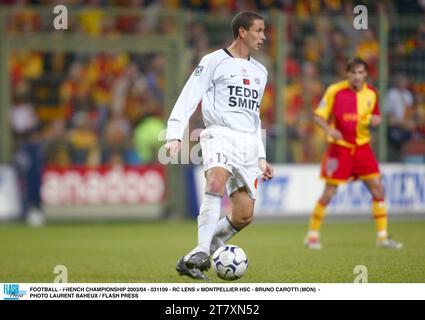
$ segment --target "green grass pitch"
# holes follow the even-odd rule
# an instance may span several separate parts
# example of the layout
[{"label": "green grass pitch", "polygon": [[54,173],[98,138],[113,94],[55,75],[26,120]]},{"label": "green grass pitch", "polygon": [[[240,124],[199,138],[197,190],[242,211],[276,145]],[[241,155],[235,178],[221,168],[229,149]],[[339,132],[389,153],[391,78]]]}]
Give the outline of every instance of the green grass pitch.
[{"label": "green grass pitch", "polygon": [[[89,224],[53,224],[40,228],[31,228],[21,225],[0,225],[0,282],[53,282],[57,275],[52,272],[56,265],[65,265],[68,269],[68,282],[123,283],[162,283],[193,282],[190,278],[178,276],[175,270],[175,265],[180,255],[189,251],[196,242],[196,222],[156,222],[146,223],[129,223]],[[390,231],[398,241],[403,242],[405,247],[399,251],[375,248],[373,221],[355,222],[343,222],[329,221],[323,226],[322,238],[324,249],[320,251],[310,251],[304,248],[302,244],[306,226],[306,222],[268,222],[256,221],[229,242],[240,246],[248,253],[249,265],[247,274],[236,282],[283,283],[316,283],[353,282],[356,275],[352,272],[356,265],[365,265],[368,269],[369,282],[425,282],[425,221],[399,221],[390,223]],[[209,270],[208,274],[214,282],[223,282]]]}]

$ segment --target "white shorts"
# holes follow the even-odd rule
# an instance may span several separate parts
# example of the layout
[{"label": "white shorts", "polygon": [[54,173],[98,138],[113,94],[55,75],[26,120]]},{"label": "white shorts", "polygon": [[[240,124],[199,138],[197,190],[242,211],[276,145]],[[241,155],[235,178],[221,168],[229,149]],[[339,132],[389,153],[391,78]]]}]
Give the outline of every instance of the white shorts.
[{"label": "white shorts", "polygon": [[229,196],[239,188],[246,187],[249,195],[252,199],[256,198],[257,191],[258,177],[261,172],[258,165],[258,137],[256,133],[252,134],[235,131],[229,128],[217,126],[211,126],[202,131],[200,135],[200,141],[202,149],[203,163],[205,172],[214,167],[221,167],[232,173],[226,184],[226,188]]}]

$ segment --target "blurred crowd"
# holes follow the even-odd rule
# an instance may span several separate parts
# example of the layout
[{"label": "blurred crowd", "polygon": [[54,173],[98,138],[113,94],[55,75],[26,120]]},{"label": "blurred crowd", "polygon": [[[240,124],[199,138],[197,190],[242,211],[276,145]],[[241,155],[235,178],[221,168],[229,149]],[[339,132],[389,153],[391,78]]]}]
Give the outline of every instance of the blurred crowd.
[{"label": "blurred crowd", "polygon": [[[51,79],[44,79],[47,84],[28,81],[25,75],[13,77],[14,95],[13,99],[14,103],[11,112],[11,124],[17,140],[24,140],[34,133],[41,135],[47,164],[60,166],[77,165],[96,166],[102,164],[130,164],[134,165],[153,162],[156,158],[156,149],[159,144],[158,135],[164,127],[163,121],[164,59],[159,55],[147,55],[136,57],[124,53],[116,54],[74,55],[70,57],[56,57],[57,53],[49,56],[51,60],[69,61],[68,67],[58,68],[66,73],[62,76],[50,74]],[[44,73],[45,55],[33,54],[34,64],[40,64],[40,75],[32,74],[31,79],[39,79]],[[31,58],[27,57],[22,65],[16,62],[12,64],[12,74],[19,74],[18,68],[25,70],[25,63],[31,63]],[[14,58],[20,58],[21,53],[15,53]]]},{"label": "blurred crowd", "polygon": [[[177,32],[174,16],[163,10],[184,7],[200,13],[192,15],[185,27],[187,71],[188,76],[201,57],[212,50],[229,45],[231,33],[226,15],[241,10],[265,10],[276,8],[288,14],[287,31],[287,57],[283,64],[286,81],[282,88],[276,88],[274,81],[277,34],[272,24],[267,28],[268,46],[257,58],[268,66],[269,80],[261,109],[264,127],[268,135],[267,146],[270,157],[273,162],[276,136],[280,133],[276,126],[275,104],[277,90],[282,90],[284,99],[284,119],[288,141],[286,158],[293,163],[319,162],[326,143],[322,133],[312,122],[313,112],[328,85],[345,77],[345,59],[351,55],[358,55],[369,63],[369,81],[376,86],[379,76],[379,62],[378,20],[371,17],[368,30],[358,31],[353,28],[353,5],[366,4],[371,15],[384,11],[391,15],[414,13],[417,23],[405,23],[394,19],[389,33],[389,89],[381,103],[381,110],[388,118],[388,132],[389,161],[425,162],[425,22],[425,1],[417,0],[407,1],[279,0],[246,1],[228,0],[167,0],[157,1],[135,0],[72,0],[50,1],[0,0],[0,3],[16,9],[6,20],[6,30],[10,35],[51,30],[51,12],[46,16],[31,9],[28,4],[63,4],[85,9],[70,18],[70,31],[96,36],[131,34],[146,35],[151,34],[172,35]],[[51,53],[19,51],[11,53],[10,61],[13,104],[11,120],[15,141],[29,141],[33,138],[42,141],[42,153],[47,164],[59,166],[77,165],[96,166],[102,164],[142,164],[156,161],[156,151],[162,142],[158,140],[158,135],[165,126],[164,90],[166,61],[161,54],[101,53],[97,54]],[[109,16],[101,9],[110,5],[128,8],[143,8],[147,14],[142,16],[125,13],[117,16]],[[199,110],[191,122],[192,128],[202,128],[202,121]],[[204,13],[210,14],[210,19],[204,19]]]}]

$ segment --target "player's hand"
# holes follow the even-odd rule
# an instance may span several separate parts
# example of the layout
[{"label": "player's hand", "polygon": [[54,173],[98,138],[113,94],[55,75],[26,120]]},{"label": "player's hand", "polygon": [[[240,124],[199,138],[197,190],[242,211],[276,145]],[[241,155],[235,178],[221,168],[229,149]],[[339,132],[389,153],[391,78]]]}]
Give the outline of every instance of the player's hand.
[{"label": "player's hand", "polygon": [[378,115],[372,115],[370,120],[370,124],[373,128],[374,127],[378,126],[381,122],[381,117]]},{"label": "player's hand", "polygon": [[169,141],[168,141],[166,145],[165,146],[166,151],[168,151],[171,157],[171,158],[175,158],[180,150],[181,150],[181,141],[176,139],[174,139]]},{"label": "player's hand", "polygon": [[336,129],[331,129],[328,134],[335,140],[342,140],[343,138],[343,137],[340,131]]},{"label": "player's hand", "polygon": [[271,165],[264,159],[260,159],[259,162],[259,166],[262,172],[262,181],[267,181],[272,179],[273,177],[273,169]]}]

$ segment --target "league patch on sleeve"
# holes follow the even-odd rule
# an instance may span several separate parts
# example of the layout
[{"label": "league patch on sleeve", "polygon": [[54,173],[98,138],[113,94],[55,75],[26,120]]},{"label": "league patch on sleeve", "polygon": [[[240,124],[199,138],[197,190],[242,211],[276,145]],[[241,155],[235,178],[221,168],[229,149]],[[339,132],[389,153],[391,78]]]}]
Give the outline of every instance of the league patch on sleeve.
[{"label": "league patch on sleeve", "polygon": [[200,65],[196,67],[194,72],[193,75],[195,76],[199,76],[203,70],[204,68],[205,67]]}]

